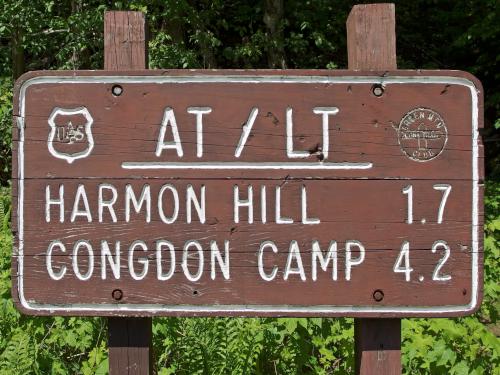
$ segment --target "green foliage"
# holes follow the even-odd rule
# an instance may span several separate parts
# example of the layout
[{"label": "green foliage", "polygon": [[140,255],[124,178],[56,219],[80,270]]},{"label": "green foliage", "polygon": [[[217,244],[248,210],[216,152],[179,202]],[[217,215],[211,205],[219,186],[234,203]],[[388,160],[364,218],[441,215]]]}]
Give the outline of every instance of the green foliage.
[{"label": "green foliage", "polygon": [[[12,132],[12,77],[26,70],[47,69],[101,69],[103,60],[103,14],[105,9],[138,10],[146,13],[150,32],[149,53],[149,68],[268,68],[275,52],[287,68],[343,68],[347,66],[345,31],[345,20],[354,1],[304,0],[287,0],[274,33],[265,25],[266,11],[263,1],[153,0],[110,1],[92,0],[2,0],[0,4],[0,185],[7,187],[0,188],[0,374],[108,374],[105,319],[57,318],[21,316],[14,307],[10,294],[11,282],[10,258],[12,250],[10,188],[10,175]],[[154,343],[158,374],[353,374],[353,321],[349,319],[319,319],[163,318],[154,320]],[[398,67],[403,68],[459,69],[470,71],[483,81],[485,92],[485,141],[488,172],[492,179],[500,177],[500,74],[498,52],[500,48],[499,2],[495,0],[397,0]],[[486,186],[484,301],[480,310],[474,316],[456,319],[409,319],[403,321],[403,366],[407,374],[500,374],[499,314],[500,294],[500,183],[491,181]]]},{"label": "green foliage", "polygon": [[[282,16],[277,18],[274,32],[268,25],[269,18],[264,1],[235,0],[231,1],[155,0],[106,1],[100,0],[2,0],[0,7],[0,185],[6,185],[10,175],[10,119],[12,82],[5,77],[17,76],[24,71],[42,69],[101,69],[103,65],[103,14],[106,9],[139,10],[146,13],[149,32],[149,68],[258,68],[281,67],[304,69],[311,68],[330,69],[347,67],[347,55],[345,25],[352,4],[374,2],[369,0],[286,0]],[[500,71],[499,67],[500,33],[500,1],[492,0],[401,0],[396,2],[398,54],[398,66],[402,69],[460,69],[472,72],[483,82],[485,93],[485,124],[484,137],[487,174],[500,178]]]},{"label": "green foliage", "polygon": [[500,330],[499,322],[498,322],[500,306],[500,283],[499,285],[500,276],[500,182],[491,182],[486,185],[485,203],[485,229],[484,250],[485,254],[484,269],[484,302],[480,312],[481,320],[491,326],[496,328],[497,334]]},{"label": "green foliage", "polygon": [[[18,0],[8,0],[0,2],[0,39],[9,40],[9,44],[0,49],[0,76],[8,76],[15,73],[16,64],[22,64],[23,71],[43,69],[96,69],[102,67],[103,55],[103,14],[107,6],[100,1],[90,1]],[[18,45],[22,53],[23,57],[22,61],[16,61],[11,54],[13,48]]]},{"label": "green foliage", "polygon": [[0,186],[5,184],[10,179],[11,157],[12,133],[12,81],[9,77],[5,78],[0,77]]},{"label": "green foliage", "polygon": [[340,374],[349,374],[353,372],[353,322],[348,319],[295,318],[285,319],[250,319],[226,318],[222,319],[202,318],[170,318],[156,320],[154,328],[155,346],[160,374],[268,374],[272,373],[285,374],[328,374],[334,372]]},{"label": "green foliage", "polygon": [[407,374],[422,373],[439,374],[443,373],[452,374],[489,374],[500,365],[500,341],[492,332],[475,317],[467,317],[458,319],[407,319],[403,321],[403,333],[404,337],[403,352],[403,366]]}]

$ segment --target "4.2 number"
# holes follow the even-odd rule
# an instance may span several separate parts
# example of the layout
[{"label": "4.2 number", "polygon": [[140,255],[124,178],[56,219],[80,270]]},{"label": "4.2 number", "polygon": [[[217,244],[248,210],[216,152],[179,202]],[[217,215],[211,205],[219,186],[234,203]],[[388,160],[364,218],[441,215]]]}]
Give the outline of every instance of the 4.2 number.
[{"label": "4.2 number", "polygon": [[[441,273],[441,270],[449,258],[451,251],[450,247],[445,240],[439,240],[434,242],[431,249],[432,253],[436,253],[440,247],[444,249],[444,254],[436,266],[433,272],[432,280],[437,281],[447,281],[451,279],[451,275]],[[401,247],[400,252],[394,264],[393,269],[395,273],[405,273],[405,279],[408,283],[411,279],[411,273],[413,270],[410,265],[410,244],[408,241],[404,241]]]}]

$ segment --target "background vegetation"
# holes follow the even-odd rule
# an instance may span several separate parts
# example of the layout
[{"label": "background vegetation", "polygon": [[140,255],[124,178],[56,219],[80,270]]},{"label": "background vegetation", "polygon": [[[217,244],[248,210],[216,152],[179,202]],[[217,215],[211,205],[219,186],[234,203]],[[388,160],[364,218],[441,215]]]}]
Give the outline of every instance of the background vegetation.
[{"label": "background vegetation", "polygon": [[[107,374],[106,328],[104,319],[23,317],[14,309],[10,295],[10,260],[11,248],[10,217],[11,113],[13,80],[25,71],[43,69],[103,69],[103,14],[106,9],[140,10],[146,12],[150,31],[149,68],[346,68],[345,21],[352,5],[366,1],[328,0],[213,0],[145,0],[135,1],[63,0],[0,0],[0,342],[0,374]],[[466,70],[476,75],[484,84],[486,122],[483,137],[486,149],[487,185],[485,236],[485,297],[481,310],[473,316],[459,319],[412,319],[403,321],[403,364],[407,374],[500,374],[499,308],[500,210],[500,69],[500,17],[498,0],[396,0],[398,68],[458,69]],[[349,319],[249,319],[168,318],[154,320],[154,340],[159,374],[349,374],[353,373],[353,321]]]}]

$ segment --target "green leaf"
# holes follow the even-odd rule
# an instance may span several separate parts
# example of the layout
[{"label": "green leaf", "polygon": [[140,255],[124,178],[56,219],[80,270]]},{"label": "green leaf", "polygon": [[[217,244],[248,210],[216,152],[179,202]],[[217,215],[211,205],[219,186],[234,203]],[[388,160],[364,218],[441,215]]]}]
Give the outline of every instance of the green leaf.
[{"label": "green leaf", "polygon": [[458,363],[450,369],[450,374],[457,375],[469,375],[470,371],[469,372],[469,367],[466,363],[465,361],[461,361]]}]

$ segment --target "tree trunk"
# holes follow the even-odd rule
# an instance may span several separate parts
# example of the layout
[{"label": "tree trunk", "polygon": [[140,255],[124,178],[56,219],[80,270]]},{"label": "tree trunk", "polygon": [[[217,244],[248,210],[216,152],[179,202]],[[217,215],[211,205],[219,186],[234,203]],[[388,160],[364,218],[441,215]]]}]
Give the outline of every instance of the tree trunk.
[{"label": "tree trunk", "polygon": [[[72,54],[70,59],[72,68],[75,70],[80,68],[79,63],[79,57],[78,52],[74,47],[73,49]],[[80,12],[81,10],[81,1],[79,0],[72,0],[71,3],[71,14],[74,15]],[[70,34],[76,34],[76,30],[74,30],[74,27],[70,27]]]},{"label": "tree trunk", "polygon": [[22,44],[22,36],[23,34],[20,28],[16,27],[12,35],[12,65],[13,67],[12,72],[14,80],[21,76],[25,71],[25,61],[24,50]]},{"label": "tree trunk", "polygon": [[169,12],[171,12],[171,16],[167,18],[168,17],[163,17],[161,24],[161,30],[166,32],[172,39],[172,44],[183,44],[184,42],[183,14],[178,8],[173,9],[169,9]]},{"label": "tree trunk", "polygon": [[268,68],[277,68],[286,69],[286,61],[284,49],[284,40],[283,25],[284,9],[283,0],[264,0],[264,16],[263,20],[268,30],[271,43],[267,51],[268,63]]}]

